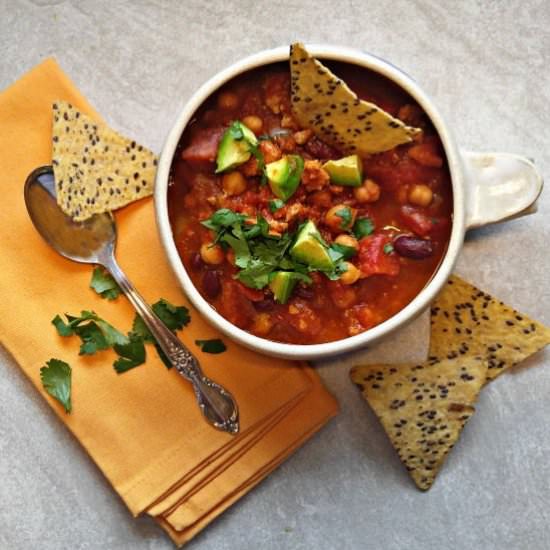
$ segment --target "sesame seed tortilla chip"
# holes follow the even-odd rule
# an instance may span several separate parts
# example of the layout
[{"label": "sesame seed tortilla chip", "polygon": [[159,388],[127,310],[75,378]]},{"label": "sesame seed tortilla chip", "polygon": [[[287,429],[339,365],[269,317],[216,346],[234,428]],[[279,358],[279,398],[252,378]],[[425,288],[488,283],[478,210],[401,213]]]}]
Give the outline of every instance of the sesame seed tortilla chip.
[{"label": "sesame seed tortilla chip", "polygon": [[494,379],[507,369],[524,360],[550,343],[550,328],[535,321],[456,276],[452,276],[431,307],[431,338],[429,352],[429,359],[447,358],[451,359],[461,356],[478,356],[488,361],[487,381]]},{"label": "sesame seed tortilla chip", "polygon": [[114,210],[152,194],[157,163],[157,158],[151,151],[131,140],[124,137],[103,124],[96,122],[64,100],[53,103],[53,140],[52,161],[56,185],[57,202],[63,211],[76,221],[83,221],[95,214]]},{"label": "sesame seed tortilla chip", "polygon": [[361,390],[363,395],[382,424],[392,444],[416,485],[422,490],[428,490],[433,483],[447,455],[457,441],[464,426],[474,412],[474,405],[485,380],[487,365],[485,361],[470,357],[460,357],[455,359],[417,364],[385,365],[368,365],[354,367],[350,373],[351,379]]},{"label": "sesame seed tortilla chip", "polygon": [[309,128],[321,139],[341,151],[364,156],[389,150],[400,144],[409,143],[421,130],[413,127],[409,127],[374,104],[360,99],[345,83],[317,60],[310,55],[301,43],[296,43],[290,46],[291,102],[293,112],[302,127]]}]

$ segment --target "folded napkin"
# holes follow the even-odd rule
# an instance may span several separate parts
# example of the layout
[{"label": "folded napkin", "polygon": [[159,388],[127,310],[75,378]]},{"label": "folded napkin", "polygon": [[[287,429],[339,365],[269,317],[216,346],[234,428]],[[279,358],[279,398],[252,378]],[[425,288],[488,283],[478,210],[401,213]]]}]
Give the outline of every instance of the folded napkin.
[{"label": "folded napkin", "polygon": [[[88,288],[92,267],[65,260],[43,242],[31,223],[24,204],[23,187],[27,175],[37,166],[51,163],[51,106],[54,100],[64,99],[99,120],[98,116],[53,60],[47,60],[0,94],[0,162],[3,172],[3,213],[0,218],[1,244],[0,296],[4,312],[0,319],[0,340],[91,456],[134,515],[146,512],[155,518],[178,545],[184,543],[264,477],[337,412],[337,404],[308,365],[269,358],[243,348],[224,338],[228,351],[218,355],[203,354],[195,345],[194,340],[220,337],[185,299],[165,260],[155,227],[153,203],[148,199],[132,205],[116,215],[119,232],[117,255],[120,265],[150,303],[162,298],[189,308],[192,320],[179,336],[198,355],[205,373],[229,389],[238,400],[242,431],[235,437],[212,429],[201,417],[190,385],[173,370],[167,370],[150,349],[146,364],[118,376],[112,367],[114,353],[107,350],[85,358],[78,355],[79,344],[75,338],[59,338],[50,322],[57,313],[78,314],[82,309],[92,310],[121,330],[129,330],[135,313],[123,296],[115,302],[105,301]],[[73,412],[69,415],[41,389],[40,367],[53,356],[72,365]]]}]

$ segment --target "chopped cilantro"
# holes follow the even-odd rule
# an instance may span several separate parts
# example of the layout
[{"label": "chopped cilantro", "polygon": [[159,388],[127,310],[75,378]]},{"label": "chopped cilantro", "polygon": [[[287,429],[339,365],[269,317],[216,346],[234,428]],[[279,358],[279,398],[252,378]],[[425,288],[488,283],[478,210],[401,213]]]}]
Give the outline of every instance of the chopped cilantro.
[{"label": "chopped cilantro", "polygon": [[[354,256],[357,252],[356,248],[344,245],[337,243],[332,243],[329,249],[329,253],[334,262],[339,259],[343,259],[346,260]],[[340,256],[335,258],[332,253],[336,253]]]},{"label": "chopped cilantro", "polygon": [[220,232],[224,228],[226,229],[243,222],[247,217],[246,215],[240,214],[226,208],[223,208],[218,210],[208,219],[201,222],[202,225],[216,232]]},{"label": "chopped cilantro", "polygon": [[228,131],[232,138],[238,141],[242,140],[244,138],[244,134],[242,129],[241,126],[241,122],[237,121],[235,121],[229,126]]},{"label": "chopped cilantro", "polygon": [[101,267],[97,266],[93,271],[90,286],[96,292],[104,298],[108,300],[114,300],[121,294],[121,290],[111,275]]},{"label": "chopped cilantro", "polygon": [[374,225],[371,219],[367,218],[360,218],[356,220],[356,221],[353,227],[353,232],[358,240],[373,233],[374,229]]},{"label": "chopped cilantro", "polygon": [[274,270],[274,266],[266,263],[258,259],[252,259],[247,266],[238,273],[237,277],[242,283],[251,288],[258,289],[264,288],[269,282],[269,275]]},{"label": "chopped cilantro", "polygon": [[272,213],[273,213],[284,206],[284,201],[280,199],[274,199],[269,202],[269,208]]},{"label": "chopped cilantro", "polygon": [[[183,306],[175,306],[166,300],[162,298],[151,306],[153,311],[169,329],[173,331],[181,329],[190,322],[190,317],[188,309]],[[133,323],[131,334],[135,334],[147,343],[154,343],[155,341],[151,333],[140,316],[136,313]]]},{"label": "chopped cilantro", "polygon": [[257,162],[258,168],[261,174],[261,185],[265,185],[267,182],[267,176],[265,172],[265,162],[264,157],[258,145],[249,143],[249,149],[252,155],[256,158]]},{"label": "chopped cilantro", "polygon": [[392,244],[390,243],[386,243],[383,248],[383,252],[386,254],[391,254],[394,250],[394,248]]},{"label": "chopped cilantro", "polygon": [[[227,242],[233,250],[235,254],[235,264],[241,268],[245,268],[249,263],[251,256],[248,244],[241,230],[238,230],[239,238],[228,233],[226,233],[222,238],[222,242]],[[258,232],[260,232],[259,226],[254,226],[258,228]],[[237,231],[233,232],[237,234]]]},{"label": "chopped cilantro", "polygon": [[153,304],[152,308],[155,313],[170,330],[180,330],[190,322],[190,317],[188,309],[183,306],[175,306],[166,300],[161,298],[159,301]]},{"label": "chopped cilantro", "polygon": [[345,206],[340,209],[334,214],[342,219],[340,225],[340,229],[346,230],[350,228],[352,224],[353,218],[352,212],[349,207]]},{"label": "chopped cilantro", "polygon": [[209,340],[195,340],[195,344],[200,347],[203,352],[213,354],[218,354],[223,352],[227,349],[225,343],[220,339],[211,339]]},{"label": "chopped cilantro", "polygon": [[[165,299],[161,299],[153,304],[152,308],[154,312],[171,331],[180,330],[190,322],[190,317],[188,309],[183,306],[174,306]],[[158,344],[140,316],[136,314],[132,327],[132,331],[129,336],[131,340],[134,335],[136,339],[140,339],[145,343],[153,343],[160,358],[168,369],[172,368],[172,365]]]},{"label": "chopped cilantro", "polygon": [[40,376],[43,386],[47,393],[60,402],[64,408],[65,412],[70,413],[72,408],[71,399],[71,383],[72,369],[66,362],[53,358],[46,362],[46,366],[40,368]]},{"label": "chopped cilantro", "polygon": [[130,333],[128,344],[115,344],[114,347],[115,352],[120,356],[113,364],[114,369],[120,374],[140,365],[144,363],[146,358],[146,353],[143,339],[139,335]]},{"label": "chopped cilantro", "polygon": [[79,336],[81,340],[80,355],[94,354],[95,352],[106,349],[117,344],[125,344],[129,339],[111,325],[99,317],[92,311],[82,311],[80,317],[77,317],[66,314],[67,322],[66,324],[58,314],[51,322],[56,328],[59,334],[64,337],[74,335]]}]

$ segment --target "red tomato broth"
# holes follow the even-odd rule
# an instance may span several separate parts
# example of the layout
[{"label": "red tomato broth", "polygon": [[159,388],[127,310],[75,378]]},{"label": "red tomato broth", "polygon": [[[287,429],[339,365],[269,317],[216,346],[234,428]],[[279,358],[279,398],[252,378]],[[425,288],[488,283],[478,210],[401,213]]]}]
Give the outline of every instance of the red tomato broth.
[{"label": "red tomato broth", "polygon": [[[223,197],[222,175],[215,175],[211,152],[208,161],[189,159],[190,146],[212,145],[212,134],[219,136],[231,122],[252,114],[263,119],[263,135],[293,122],[283,118],[290,112],[288,64],[279,63],[253,70],[236,77],[202,105],[183,134],[172,164],[168,199],[169,213],[177,248],[191,279],[203,297],[224,317],[237,326],[259,336],[276,341],[298,344],[316,344],[342,339],[375,326],[401,310],[422,290],[437,269],[446,250],[450,235],[452,215],[452,193],[450,179],[442,145],[428,118],[405,92],[385,78],[360,67],[341,63],[326,64],[362,98],[372,101],[395,116],[406,116],[405,122],[423,127],[422,140],[363,159],[364,177],[374,180],[381,188],[379,200],[371,203],[357,203],[352,188],[331,186],[308,192],[302,182],[283,208],[271,213],[268,204],[275,198],[268,186],[260,186],[260,177],[247,177],[247,190],[241,194]],[[400,271],[396,274],[372,274],[350,285],[330,280],[321,273],[312,273],[313,285],[305,287],[299,284],[286,304],[276,303],[267,287],[260,291],[247,288],[234,278],[239,269],[226,260],[217,265],[206,265],[197,254],[202,244],[211,241],[213,234],[199,223],[223,207],[251,215],[260,214],[270,219],[277,228],[277,222],[283,223],[289,211],[300,211],[290,223],[289,231],[300,221],[312,219],[327,242],[332,242],[337,235],[323,223],[324,214],[335,204],[345,204],[357,209],[357,217],[369,217],[374,223],[376,236],[387,245],[400,233],[430,238],[433,248],[432,255],[421,260],[407,258],[391,253],[386,260]],[[278,145],[282,152],[296,152],[305,158],[326,160],[346,156],[314,138],[301,147],[279,140]],[[433,191],[433,201],[426,207],[408,204],[407,193],[411,186],[417,184],[427,185]],[[237,95],[238,107],[223,110],[217,104],[220,95],[227,91]],[[205,286],[205,271],[215,272],[221,290],[214,297]],[[358,267],[362,261],[369,263],[369,255],[362,251],[350,260]],[[236,169],[247,175],[244,164]],[[414,147],[413,158],[407,152]]]}]

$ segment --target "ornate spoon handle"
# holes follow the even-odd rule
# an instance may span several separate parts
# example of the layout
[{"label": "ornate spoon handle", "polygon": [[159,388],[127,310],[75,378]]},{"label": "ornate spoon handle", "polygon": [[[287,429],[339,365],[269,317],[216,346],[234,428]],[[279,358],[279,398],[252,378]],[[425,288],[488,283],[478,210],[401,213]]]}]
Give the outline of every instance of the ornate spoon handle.
[{"label": "ornate spoon handle", "polygon": [[155,339],[178,373],[191,382],[200,408],[205,418],[211,425],[220,430],[235,434],[239,432],[239,422],[238,407],[231,393],[221,386],[204,375],[197,359],[172,332],[167,328],[137,291],[117,264],[112,249],[101,257],[102,264],[111,274],[153,335]]}]

